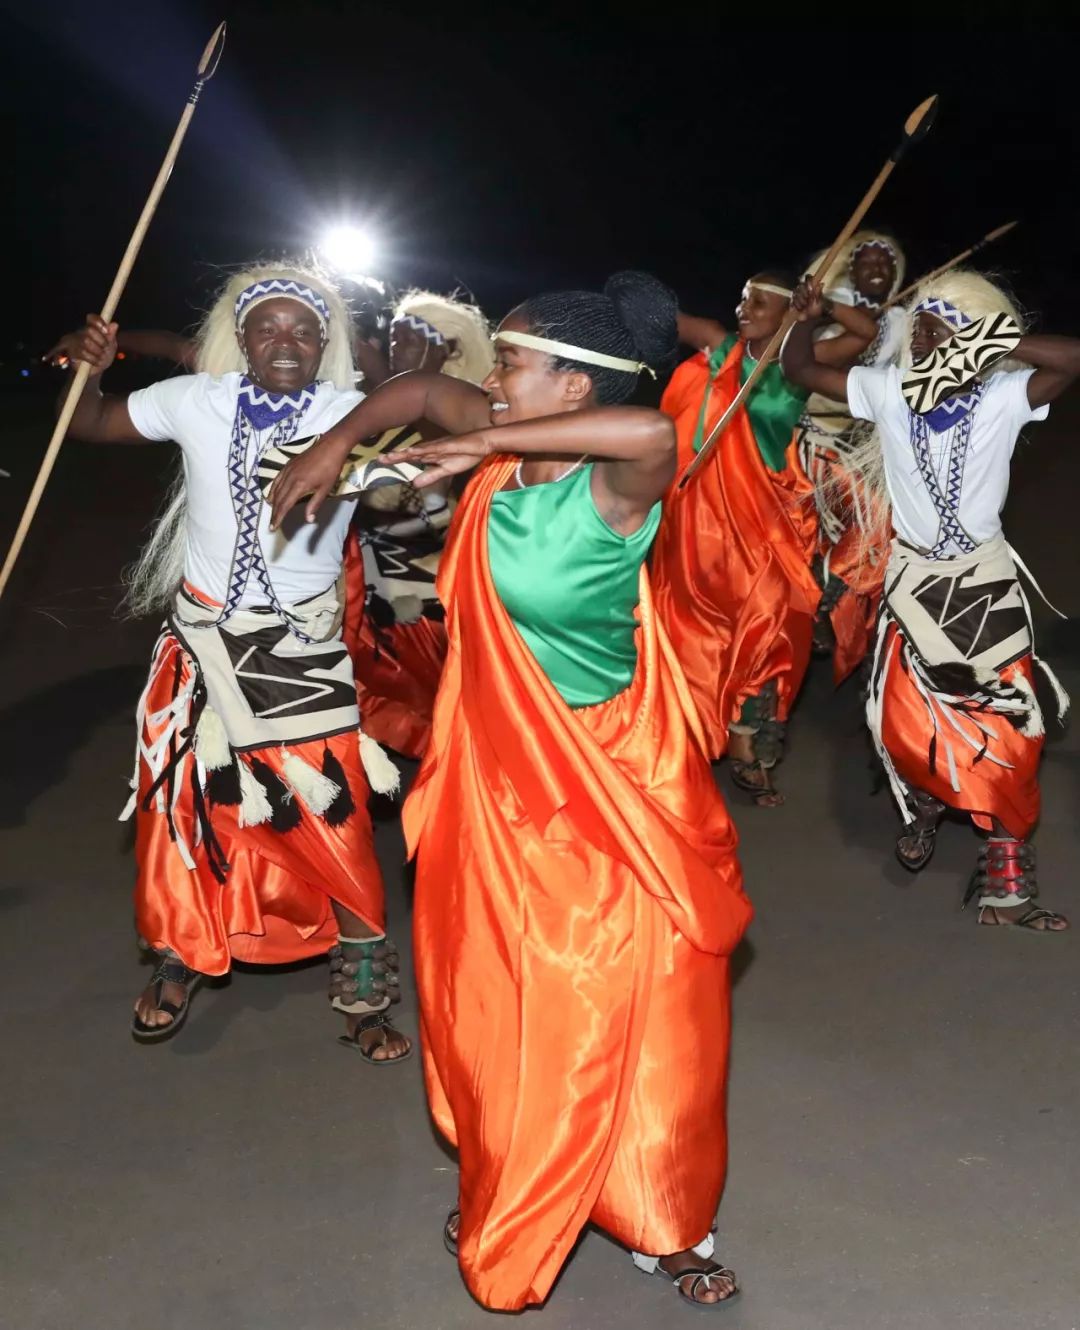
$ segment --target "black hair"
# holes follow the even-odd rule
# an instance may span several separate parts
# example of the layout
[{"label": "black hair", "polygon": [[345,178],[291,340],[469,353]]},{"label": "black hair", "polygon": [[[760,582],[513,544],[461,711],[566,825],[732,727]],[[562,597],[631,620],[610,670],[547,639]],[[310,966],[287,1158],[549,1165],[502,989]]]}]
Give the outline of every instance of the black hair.
[{"label": "black hair", "polygon": [[[678,304],[676,296],[666,285],[647,273],[626,270],[609,277],[602,292],[567,291],[541,295],[528,300],[520,307],[532,334],[621,358],[643,362],[659,374],[674,361],[678,343],[677,322]],[[558,356],[552,358],[556,369],[584,372],[590,377],[598,402],[611,404],[625,401],[636,390],[637,374]]]}]

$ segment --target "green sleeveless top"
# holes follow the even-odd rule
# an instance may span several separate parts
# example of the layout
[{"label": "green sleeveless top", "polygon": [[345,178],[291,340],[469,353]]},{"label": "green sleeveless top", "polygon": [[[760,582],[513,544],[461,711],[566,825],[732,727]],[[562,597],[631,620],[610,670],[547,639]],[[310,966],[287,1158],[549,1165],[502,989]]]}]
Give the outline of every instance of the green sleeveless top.
[{"label": "green sleeveless top", "polygon": [[639,571],[654,538],[660,519],[660,503],[655,504],[640,530],[625,537],[612,530],[597,511],[591,490],[593,467],[590,463],[565,480],[500,491],[493,496],[488,522],[488,556],[494,586],[513,623],[556,690],[571,707],[583,707],[607,701],[630,684],[636,668],[635,613],[639,600]]},{"label": "green sleeveless top", "polygon": [[[780,471],[784,469],[786,452],[809,393],[792,385],[784,377],[778,362],[774,361],[765,370],[750,394],[747,405],[751,426],[762,458],[769,470]],[[736,335],[730,334],[709,354],[710,390],[737,339]],[[708,391],[703,400],[693,444],[696,453],[704,443],[704,428],[709,400]],[[744,352],[739,380],[740,385],[746,382],[756,362]]]}]

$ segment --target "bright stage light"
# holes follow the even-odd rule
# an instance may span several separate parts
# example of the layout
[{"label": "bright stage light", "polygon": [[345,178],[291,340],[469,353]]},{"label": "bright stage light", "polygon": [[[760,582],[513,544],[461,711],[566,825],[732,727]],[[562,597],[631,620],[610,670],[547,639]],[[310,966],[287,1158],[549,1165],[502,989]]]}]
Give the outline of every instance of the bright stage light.
[{"label": "bright stage light", "polygon": [[328,231],[321,242],[320,249],[327,262],[342,275],[357,278],[368,272],[373,266],[377,251],[375,240],[371,233],[365,229],[354,225],[339,225]]}]

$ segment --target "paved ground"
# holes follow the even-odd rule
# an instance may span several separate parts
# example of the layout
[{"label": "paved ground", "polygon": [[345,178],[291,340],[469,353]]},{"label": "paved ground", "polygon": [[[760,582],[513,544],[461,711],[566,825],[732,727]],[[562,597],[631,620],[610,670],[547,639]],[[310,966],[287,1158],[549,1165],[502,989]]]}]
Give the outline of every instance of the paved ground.
[{"label": "paved ground", "polygon": [[[454,1168],[427,1126],[418,1065],[374,1072],[335,1046],[321,965],[236,973],[225,987],[201,993],[185,1036],[158,1049],[135,1047],[127,1033],[131,999],[142,981],[131,931],[129,834],[115,821],[132,757],[131,715],[154,630],[111,618],[116,575],[149,515],[163,452],[69,448],[0,621],[0,954],[5,1091],[0,1106],[0,1307],[10,1330],[344,1330],[463,1330],[490,1322],[464,1292],[438,1233],[455,1191]],[[1070,1330],[1080,1325],[1080,1062],[1076,1054],[1080,933],[1059,939],[981,930],[956,908],[975,845],[964,826],[947,826],[932,870],[914,882],[888,859],[895,820],[885,794],[874,796],[855,692],[833,693],[819,673],[801,705],[784,774],[791,802],[775,813],[734,803],[757,921],[739,959],[731,1098],[732,1170],[721,1214],[721,1250],[746,1285],[742,1299],[719,1314],[728,1330]],[[1014,539],[1064,608],[1080,613],[1080,595],[1068,585],[1080,563],[1080,535],[1071,509],[1080,479],[1072,410],[1020,462],[1010,521]],[[536,1322],[558,1330],[625,1330],[699,1320],[657,1281],[645,1282],[616,1247],[589,1234]],[[1044,768],[1046,810],[1039,840],[1046,898],[1080,918],[1079,739],[1055,734]],[[0,534],[11,530],[47,430],[14,407],[0,439]],[[408,937],[408,896],[397,824],[389,820],[378,832],[396,934]],[[1066,626],[1043,638],[1068,685],[1080,692],[1080,637]]]}]

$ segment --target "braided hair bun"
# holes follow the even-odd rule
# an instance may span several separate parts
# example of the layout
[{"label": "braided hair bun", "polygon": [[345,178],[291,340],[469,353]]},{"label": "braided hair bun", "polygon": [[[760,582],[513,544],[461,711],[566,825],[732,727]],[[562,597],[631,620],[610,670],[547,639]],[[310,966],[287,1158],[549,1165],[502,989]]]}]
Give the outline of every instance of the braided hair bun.
[{"label": "braided hair bun", "polygon": [[631,270],[613,274],[605,284],[604,293],[613,303],[620,319],[633,338],[639,358],[655,370],[665,369],[676,354],[678,342],[677,321],[678,301],[672,290],[650,274]]},{"label": "braided hair bun", "polygon": [[[611,276],[602,293],[575,291],[553,293],[528,299],[521,308],[533,334],[624,359],[644,362],[657,372],[665,370],[673,360],[677,349],[677,300],[673,292],[659,280],[644,272],[626,271]],[[598,402],[612,404],[628,399],[636,389],[637,374],[562,357],[552,357],[555,369],[583,372],[590,377]]]}]

